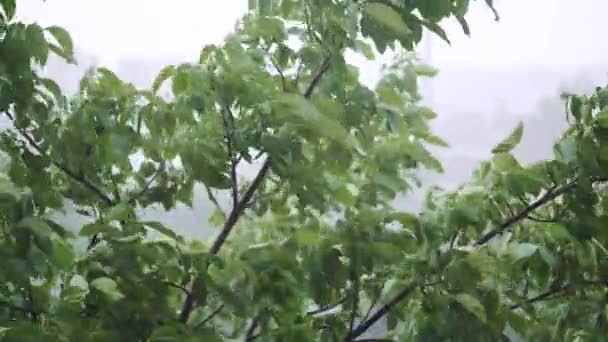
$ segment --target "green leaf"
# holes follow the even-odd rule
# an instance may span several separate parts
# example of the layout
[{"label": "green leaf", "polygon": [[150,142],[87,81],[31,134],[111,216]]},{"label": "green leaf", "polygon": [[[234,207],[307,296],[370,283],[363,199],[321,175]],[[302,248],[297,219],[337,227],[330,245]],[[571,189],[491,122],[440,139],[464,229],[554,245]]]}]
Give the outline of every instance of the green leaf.
[{"label": "green leaf", "polygon": [[82,227],[79,234],[82,236],[90,236],[101,233],[103,234],[114,235],[120,232],[119,229],[109,224],[101,223],[90,223],[92,224],[87,224]]},{"label": "green leaf", "polygon": [[455,3],[454,14],[457,16],[463,16],[467,13],[469,8],[470,0],[456,0]]},{"label": "green leaf", "polygon": [[404,35],[408,34],[410,31],[407,25],[399,13],[392,7],[382,3],[375,2],[367,4],[366,10],[367,14],[377,22],[382,24],[388,28],[399,34]]},{"label": "green leaf", "polygon": [[298,229],[295,234],[295,238],[298,242],[300,244],[306,246],[312,246],[316,245],[316,244],[319,239],[319,232],[315,231],[316,230],[301,228],[303,229]]},{"label": "green leaf", "polygon": [[355,44],[356,50],[362,54],[369,60],[375,60],[375,54],[372,47],[366,42],[359,39],[355,41]]},{"label": "green leaf", "polygon": [[597,115],[597,119],[596,119],[600,127],[604,128],[608,128],[608,111],[602,111]]},{"label": "green leaf", "polygon": [[175,232],[161,223],[157,221],[142,221],[144,222],[139,222],[142,224],[149,228],[150,228],[157,231],[162,234],[172,238],[173,239],[177,239],[178,237]]},{"label": "green leaf", "polygon": [[89,291],[89,285],[86,279],[82,276],[77,274],[72,277],[69,281],[63,292],[63,297],[66,302],[71,303],[81,303],[84,298],[85,298]]},{"label": "green leaf", "polygon": [[124,202],[116,205],[111,208],[108,212],[105,217],[105,220],[109,222],[115,220],[129,220],[132,209],[131,205],[128,203]]},{"label": "green leaf", "polygon": [[51,50],[60,56],[64,58],[69,62],[74,62],[74,49],[72,40],[68,32],[64,29],[58,26],[51,26],[44,29],[52,35],[59,44],[59,48],[53,44],[49,44]]},{"label": "green leaf", "polygon": [[439,137],[438,136],[430,135],[424,138],[424,140],[428,143],[438,146],[443,147],[449,147],[449,144]]},{"label": "green leaf", "polygon": [[437,75],[439,71],[435,68],[429,65],[423,64],[415,64],[413,67],[416,74],[420,76],[433,77]]},{"label": "green leaf", "polygon": [[8,21],[12,20],[13,19],[16,12],[16,1],[14,0],[0,0],[0,4],[7,20]]},{"label": "green leaf", "polygon": [[444,30],[439,24],[425,20],[421,20],[422,24],[429,30],[437,35],[445,41],[446,43],[451,44],[446,32]]},{"label": "green leaf", "polygon": [[152,87],[152,91],[153,93],[157,93],[159,89],[166,80],[175,75],[176,68],[172,65],[169,65],[162,69],[158,75],[156,77],[153,82]]},{"label": "green leaf", "polygon": [[107,277],[99,277],[94,280],[90,283],[91,287],[96,289],[106,295],[110,300],[115,301],[121,300],[125,296],[119,291],[117,283],[114,280]]},{"label": "green leaf", "polygon": [[300,95],[294,94],[281,94],[275,101],[275,106],[279,115],[285,115],[298,118],[300,122],[321,133],[325,136],[331,138],[336,142],[346,147],[350,147],[352,143],[345,128],[338,122],[318,110],[311,102]]},{"label": "green leaf", "polygon": [[59,86],[54,80],[47,78],[41,78],[40,81],[43,86],[53,95],[55,99],[57,104],[61,103],[62,97],[62,92]]},{"label": "green leaf", "polygon": [[456,18],[464,32],[467,36],[470,36],[471,34],[469,25],[465,18],[461,16],[456,16]]},{"label": "green leaf", "polygon": [[466,293],[461,293],[454,296],[453,297],[457,302],[461,304],[464,308],[478,318],[482,322],[487,322],[487,317],[485,308],[481,302],[476,298]]},{"label": "green leaf", "polygon": [[52,259],[55,264],[61,269],[67,270],[72,266],[76,256],[73,250],[70,245],[60,240],[54,241]]},{"label": "green leaf", "polygon": [[500,17],[497,11],[494,6],[493,1],[494,0],[485,0],[486,3],[490,8],[494,14],[496,22],[500,20]]},{"label": "green leaf", "polygon": [[495,147],[493,148],[492,153],[498,153],[509,152],[513,150],[520,142],[522,138],[523,134],[523,122],[520,121],[517,125],[515,129],[511,133],[511,134]]},{"label": "green leaf", "polygon": [[42,65],[46,64],[49,52],[49,47],[46,41],[43,30],[38,24],[32,24],[27,27],[26,31],[26,35],[31,54],[38,63]]},{"label": "green leaf", "polygon": [[516,243],[509,245],[508,250],[509,255],[516,261],[521,259],[530,257],[538,250],[539,246],[529,243]]}]

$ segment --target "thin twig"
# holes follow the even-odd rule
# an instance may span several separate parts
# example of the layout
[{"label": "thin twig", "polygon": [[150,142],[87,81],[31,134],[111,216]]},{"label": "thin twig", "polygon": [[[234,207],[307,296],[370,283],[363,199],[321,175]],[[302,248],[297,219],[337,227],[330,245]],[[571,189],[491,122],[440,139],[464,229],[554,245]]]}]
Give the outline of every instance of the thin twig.
[{"label": "thin twig", "polygon": [[287,92],[287,88],[286,79],[282,70],[278,65],[269,50],[270,49],[264,49],[267,54],[272,65],[276,70],[278,73],[280,77],[282,88],[283,91]]},{"label": "thin twig", "polygon": [[304,64],[301,62],[300,62],[296,70],[296,74],[293,82],[294,88],[298,89],[300,74],[301,76],[301,71]]},{"label": "thin twig", "polygon": [[[559,294],[572,288],[574,284],[563,284],[554,286],[550,289],[531,298],[525,300],[526,303],[531,304],[538,302],[543,301],[551,300],[560,298]],[[583,280],[581,283],[585,285],[608,286],[608,281],[604,280]],[[515,304],[510,307],[513,310],[521,307],[521,304]]]},{"label": "thin twig", "polygon": [[[17,132],[39,153],[50,161],[52,165],[53,165],[59,169],[71,178],[81,184],[92,192],[107,205],[110,206],[115,202],[98,187],[91,182],[83,175],[79,175],[75,172],[71,170],[65,165],[54,160],[46,153],[42,149],[35,141],[25,130],[21,129],[16,129]],[[14,122],[14,117],[10,113],[6,112],[5,113],[10,120]]]},{"label": "thin twig", "polygon": [[541,218],[530,215],[528,215],[527,219],[531,221],[542,223],[553,223],[557,222],[557,219],[555,218],[548,218],[550,219],[545,218]]},{"label": "thin twig", "polygon": [[224,217],[226,216],[223,208],[222,208],[214,194],[213,194],[211,189],[207,186],[205,186],[206,191],[208,196],[208,198],[215,206],[217,210],[221,212]]},{"label": "thin twig", "polygon": [[166,286],[172,287],[178,289],[182,291],[186,294],[189,294],[190,292],[188,289],[181,285],[167,281],[163,281],[163,284],[168,285]]},{"label": "thin twig", "polygon": [[224,304],[222,304],[211,313],[204,319],[193,328],[195,329],[199,329],[221,312],[224,308]]},{"label": "thin twig", "polygon": [[164,164],[163,162],[160,166],[160,167],[144,185],[140,191],[135,194],[130,198],[128,202],[132,204],[144,195],[150,188],[153,182],[154,182],[161,172],[163,172],[165,168]]}]

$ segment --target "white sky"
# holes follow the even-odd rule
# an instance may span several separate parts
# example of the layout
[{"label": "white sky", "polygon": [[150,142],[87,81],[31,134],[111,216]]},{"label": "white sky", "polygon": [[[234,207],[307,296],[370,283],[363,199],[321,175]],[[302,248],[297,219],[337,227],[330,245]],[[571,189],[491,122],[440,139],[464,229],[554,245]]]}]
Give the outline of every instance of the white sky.
[{"label": "white sky", "polygon": [[[19,0],[18,14],[27,20],[36,20],[45,25],[58,24],[70,30],[77,45],[88,54],[95,55],[104,64],[111,64],[124,57],[167,57],[190,58],[197,55],[203,45],[214,42],[220,42],[232,29],[235,22],[246,10],[248,0],[48,0]],[[604,31],[603,21],[608,8],[608,0],[494,0],[501,15],[501,22],[495,24],[492,14],[480,0],[472,2],[472,9],[470,19],[472,38],[465,37],[454,22],[449,25],[449,34],[454,44],[449,47],[435,39],[433,50],[433,63],[440,67],[454,64],[496,66],[533,65],[579,66],[589,64],[603,64],[608,58],[608,50],[603,45]]]}]

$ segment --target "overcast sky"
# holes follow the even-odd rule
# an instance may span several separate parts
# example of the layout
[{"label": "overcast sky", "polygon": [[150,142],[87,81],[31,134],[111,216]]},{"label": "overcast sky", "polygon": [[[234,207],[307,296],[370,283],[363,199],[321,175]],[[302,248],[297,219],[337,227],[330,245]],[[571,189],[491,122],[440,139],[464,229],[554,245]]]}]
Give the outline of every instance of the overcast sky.
[{"label": "overcast sky", "polygon": [[[36,20],[46,25],[57,24],[64,26],[71,32],[78,46],[87,52],[97,56],[103,64],[112,64],[121,58],[146,56],[191,58],[197,55],[202,45],[219,41],[232,29],[235,22],[246,10],[247,0],[49,0],[20,0],[19,5],[19,15],[26,20]],[[474,1],[469,19],[473,36],[469,38],[460,33],[456,23],[448,23],[453,46],[449,47],[435,39],[433,50],[433,62],[439,66],[457,64],[495,66],[544,66],[548,65],[574,67],[591,64],[602,64],[608,57],[608,52],[603,41],[605,31],[603,23],[608,5],[607,0],[494,0],[501,15],[501,23],[495,24],[492,14],[482,1]]]}]

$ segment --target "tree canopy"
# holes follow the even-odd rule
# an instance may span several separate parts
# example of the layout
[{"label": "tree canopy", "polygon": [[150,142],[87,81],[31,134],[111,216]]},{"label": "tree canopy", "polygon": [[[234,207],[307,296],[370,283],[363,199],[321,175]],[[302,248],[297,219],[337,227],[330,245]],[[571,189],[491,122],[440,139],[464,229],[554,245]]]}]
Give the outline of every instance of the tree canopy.
[{"label": "tree canopy", "polygon": [[[608,177],[608,89],[600,88],[592,95],[564,95],[566,113],[572,124],[555,145],[554,158],[523,166],[510,153],[523,137],[523,124],[492,149],[493,157],[482,163],[468,182],[455,191],[430,190],[423,211],[413,214],[392,206],[395,196],[418,187],[416,173],[421,167],[441,172],[441,164],[428,150],[429,145],[448,146],[428,128],[436,113],[423,105],[417,88],[419,77],[432,77],[436,70],[417,61],[413,52],[425,33],[450,41],[440,23],[456,19],[468,35],[468,0],[252,0],[249,11],[222,44],[203,47],[198,61],[168,66],[159,73],[150,89],[137,89],[106,68],[93,69],[83,76],[77,96],[65,96],[56,83],[38,72],[52,53],[74,64],[73,44],[68,32],[57,26],[46,27],[15,21],[16,0],[0,1],[0,110],[13,124],[0,133],[0,147],[9,161],[0,175],[0,339],[12,341],[363,341],[368,330],[380,320],[386,320],[385,341],[546,340],[600,340],[607,335],[608,239],[608,200],[604,184]],[[160,205],[169,210],[180,203],[191,206],[194,185],[202,185],[217,208],[207,226],[215,230],[211,242],[182,237],[159,222],[141,221],[137,209]],[[395,51],[395,62],[383,69],[382,79],[373,89],[360,83],[357,68],[344,59],[348,50],[372,59],[389,49]],[[90,221],[73,233],[51,217],[69,201]],[[230,195],[230,206],[225,208],[215,198],[222,194]],[[239,171],[245,166],[255,169],[250,180]],[[87,249],[79,251],[73,242],[85,238]],[[492,16],[499,18],[491,0],[484,1]]]}]

